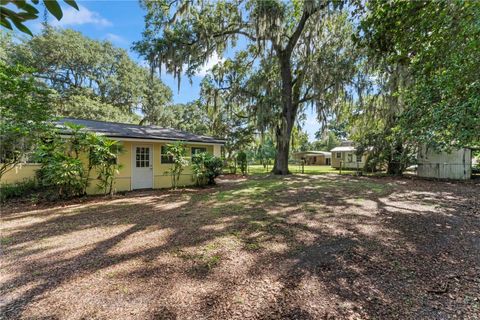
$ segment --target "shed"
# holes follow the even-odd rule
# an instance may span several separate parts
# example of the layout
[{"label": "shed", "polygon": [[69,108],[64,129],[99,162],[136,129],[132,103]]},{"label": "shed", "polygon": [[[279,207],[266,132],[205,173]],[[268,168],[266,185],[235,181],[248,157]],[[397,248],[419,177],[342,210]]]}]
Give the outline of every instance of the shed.
[{"label": "shed", "polygon": [[471,148],[461,148],[452,150],[449,152],[441,152],[437,151],[431,147],[424,146],[419,149],[417,160],[418,164],[417,175],[421,177],[445,179],[466,180],[471,178],[472,170],[472,152]]}]

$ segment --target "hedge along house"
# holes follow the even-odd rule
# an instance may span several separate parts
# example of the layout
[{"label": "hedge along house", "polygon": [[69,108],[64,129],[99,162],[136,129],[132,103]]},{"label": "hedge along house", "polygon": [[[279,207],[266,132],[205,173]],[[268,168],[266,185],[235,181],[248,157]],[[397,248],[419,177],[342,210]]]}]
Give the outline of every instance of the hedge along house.
[{"label": "hedge along house", "polygon": [[343,141],[341,146],[333,148],[331,151],[332,155],[331,166],[336,169],[363,169],[367,161],[368,152],[364,152],[361,156],[357,156],[357,150],[351,141]]},{"label": "hedge along house", "polygon": [[305,165],[330,165],[331,163],[331,154],[330,152],[320,151],[307,151],[303,152],[299,152],[293,153],[293,158],[297,161],[304,161]]},{"label": "hedge along house", "polygon": [[[68,131],[62,131],[67,123],[83,126],[85,130],[108,137],[119,142],[124,151],[117,156],[117,162],[121,167],[115,179],[115,191],[129,191],[138,189],[167,188],[171,187],[171,177],[168,171],[173,163],[172,158],[167,155],[166,146],[171,143],[178,141],[185,143],[187,150],[187,158],[197,153],[207,152],[216,156],[221,156],[221,149],[225,141],[208,136],[198,135],[171,129],[154,126],[144,126],[128,124],[69,118],[64,118],[56,123],[63,134],[68,135]],[[26,179],[34,179],[35,171],[40,168],[40,164],[22,164],[8,171],[2,179],[2,183],[13,184]],[[194,184],[193,174],[190,165],[181,174],[178,185],[185,186]],[[101,193],[97,187],[96,174],[92,172],[87,194]]]}]

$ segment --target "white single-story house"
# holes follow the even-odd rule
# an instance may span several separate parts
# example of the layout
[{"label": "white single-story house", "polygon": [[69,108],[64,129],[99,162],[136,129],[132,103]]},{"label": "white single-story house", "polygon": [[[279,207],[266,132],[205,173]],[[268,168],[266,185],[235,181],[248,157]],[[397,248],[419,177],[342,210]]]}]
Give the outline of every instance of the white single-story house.
[{"label": "white single-story house", "polygon": [[330,165],[331,163],[331,154],[330,152],[322,151],[306,151],[302,152],[297,152],[293,153],[293,158],[298,161],[305,161],[305,165]]},{"label": "white single-story house", "polygon": [[360,157],[356,155],[357,150],[352,141],[344,141],[340,146],[336,147],[331,150],[332,157],[331,164],[332,167],[338,169],[361,169],[365,166],[367,159],[368,153],[364,152]]},{"label": "white single-story house", "polygon": [[[83,126],[85,130],[109,137],[110,139],[118,141],[123,147],[124,152],[118,156],[117,161],[121,168],[115,178],[116,191],[128,191],[137,189],[160,188],[166,188],[171,187],[171,177],[168,171],[171,167],[173,162],[171,157],[166,152],[166,146],[170,143],[177,141],[183,141],[187,148],[187,156],[202,152],[206,152],[216,156],[221,156],[221,147],[225,144],[224,140],[208,136],[194,134],[177,130],[155,126],[143,126],[130,124],[100,121],[69,118],[63,118],[56,124],[60,129],[65,128],[64,123],[70,123]],[[23,180],[35,178],[35,172],[40,168],[40,164],[30,163],[19,165],[7,172],[2,178],[2,183],[13,184]],[[182,173],[179,180],[179,185],[191,185],[195,183],[191,168],[189,165]],[[96,181],[97,177],[92,174],[90,186],[86,193],[93,194],[99,192]],[[64,130],[63,134],[68,135],[68,130]]]}]

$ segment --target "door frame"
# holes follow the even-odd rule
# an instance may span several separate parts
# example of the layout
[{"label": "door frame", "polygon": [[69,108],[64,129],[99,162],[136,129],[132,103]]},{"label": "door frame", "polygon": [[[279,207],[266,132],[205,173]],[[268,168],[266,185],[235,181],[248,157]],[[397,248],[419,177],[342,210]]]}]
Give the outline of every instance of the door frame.
[{"label": "door frame", "polygon": [[150,157],[151,155],[152,180],[152,184],[150,188],[145,188],[148,189],[153,189],[154,187],[154,177],[155,179],[154,170],[154,159],[155,161],[154,152],[154,144],[150,143],[144,143],[141,142],[137,143],[132,143],[131,146],[131,191],[136,190],[142,190],[140,189],[134,189],[134,174],[136,166],[136,147],[139,146],[147,146],[151,148]]}]

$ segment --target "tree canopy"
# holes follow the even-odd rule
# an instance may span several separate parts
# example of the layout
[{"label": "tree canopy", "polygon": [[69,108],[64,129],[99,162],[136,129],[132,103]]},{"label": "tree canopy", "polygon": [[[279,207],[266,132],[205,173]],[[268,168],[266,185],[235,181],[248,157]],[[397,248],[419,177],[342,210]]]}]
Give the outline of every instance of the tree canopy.
[{"label": "tree canopy", "polygon": [[364,99],[348,110],[353,137],[363,145],[373,146],[377,160],[389,162],[389,173],[400,173],[420,145],[429,145],[439,150],[480,145],[480,79],[478,71],[480,67],[480,3],[473,1],[374,1],[366,2],[366,7],[360,13],[360,22],[356,35],[356,43],[365,50],[365,61],[364,68],[370,83],[363,88]]},{"label": "tree canopy", "polygon": [[155,123],[159,110],[171,102],[172,92],[156,75],[152,75],[148,70],[132,60],[124,49],[114,47],[110,42],[90,39],[76,31],[68,29],[57,29],[46,26],[41,34],[18,44],[11,41],[3,41],[7,63],[24,65],[35,70],[34,75],[58,93],[58,99],[56,105],[56,111],[58,115],[103,120],[137,122],[141,121],[139,114],[143,114],[143,122],[150,123]]},{"label": "tree canopy", "polygon": [[47,121],[51,119],[51,114],[48,108],[44,107],[49,104],[51,91],[38,83],[32,75],[30,70],[22,66],[9,66],[0,60],[0,85],[2,92],[2,99],[0,99],[0,178],[15,165],[26,160],[30,157],[34,147],[49,128]]}]

